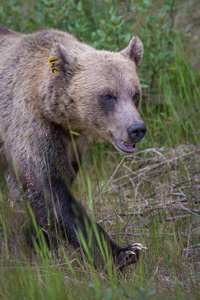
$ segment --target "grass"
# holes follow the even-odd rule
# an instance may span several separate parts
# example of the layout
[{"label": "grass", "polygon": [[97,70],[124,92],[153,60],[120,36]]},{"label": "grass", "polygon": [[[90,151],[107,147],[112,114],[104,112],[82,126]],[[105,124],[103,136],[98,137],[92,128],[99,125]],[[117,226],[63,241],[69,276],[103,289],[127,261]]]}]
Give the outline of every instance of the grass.
[{"label": "grass", "polygon": [[[91,202],[93,208],[92,213],[95,218],[110,234],[113,239],[124,245],[134,241],[140,242],[148,247],[138,265],[129,267],[122,273],[104,273],[93,269],[77,255],[71,247],[63,248],[49,252],[44,244],[42,251],[36,247],[37,254],[23,243],[23,238],[19,236],[21,228],[16,229],[16,221],[23,212],[17,210],[16,206],[11,207],[10,203],[1,200],[1,222],[5,225],[2,231],[1,276],[1,293],[2,299],[40,298],[45,299],[144,299],[158,299],[163,298],[163,293],[166,299],[199,299],[199,282],[198,273],[200,269],[199,258],[199,214],[200,210],[199,201],[199,189],[200,173],[199,169],[200,153],[199,148],[194,146],[180,146],[176,148],[151,148],[138,152],[135,156],[119,157],[118,153],[113,152],[103,153],[111,163],[107,171],[102,165],[102,180],[97,177],[94,165],[90,167],[90,179],[85,179],[91,183],[87,185],[78,177],[74,191],[79,185],[79,190],[75,195],[84,197],[83,188],[87,198],[88,196],[87,188],[91,189],[90,193],[91,197],[90,202],[82,200],[83,205],[88,206]],[[101,186],[97,188],[96,180]],[[101,183],[105,180],[107,185]]]},{"label": "grass", "polygon": [[[0,179],[0,234],[1,242],[0,263],[1,267],[0,278],[0,299],[171,299],[200,299],[200,163],[199,134],[200,107],[199,70],[192,68],[188,56],[189,48],[185,47],[183,34],[176,28],[172,47],[170,40],[171,32],[166,31],[160,33],[156,27],[158,23],[168,25],[164,18],[151,18],[152,28],[142,14],[147,14],[147,5],[149,10],[148,14],[155,14],[155,8],[150,1],[143,1],[140,5],[141,10],[134,25],[138,36],[143,35],[146,53],[139,72],[143,87],[143,100],[141,108],[141,114],[148,128],[147,136],[139,143],[137,152],[132,156],[123,156],[115,151],[111,146],[104,143],[92,143],[84,158],[81,170],[73,187],[74,196],[80,200],[92,217],[102,225],[114,240],[123,246],[135,241],[143,243],[148,249],[142,255],[138,264],[129,267],[121,273],[108,268],[108,273],[95,270],[69,245],[63,242],[58,250],[49,250],[41,236],[42,247],[38,248],[35,243],[35,251],[27,246],[24,233],[27,221],[25,209],[18,203],[11,203],[3,175]],[[108,39],[109,33],[116,44],[112,47],[117,49],[117,39],[121,37],[122,43],[126,42],[125,23],[121,25],[118,38],[113,32],[118,12],[113,10],[110,0],[106,2],[114,17],[110,24],[109,30],[103,36],[103,18],[100,22],[98,12],[95,8],[96,2],[92,1],[93,14],[90,19],[95,15],[97,25],[101,28],[100,32],[94,30],[96,36],[91,38],[91,43],[98,39],[98,46],[103,48],[104,42],[107,49],[111,46]],[[43,8],[44,15],[39,14],[42,1],[34,12],[40,19],[39,25],[35,24],[31,14],[28,23],[20,19],[19,11],[6,4],[4,18],[7,25],[16,14],[22,30],[40,28],[54,16],[46,13],[49,9],[53,10],[48,0]],[[69,18],[69,28],[88,42],[89,35],[80,22],[84,21],[86,27],[90,25],[86,12],[88,3],[77,8],[74,1],[70,1],[73,18],[81,11],[81,17],[74,28],[69,11],[63,16]],[[161,61],[155,59],[158,54],[154,48],[159,42],[161,34],[170,39],[168,45],[171,52],[164,51]],[[155,32],[159,34],[153,45],[145,43]],[[130,10],[124,18],[130,25]],[[62,14],[65,10],[61,10],[59,22],[63,27]],[[13,30],[19,25],[12,23]],[[138,27],[144,28],[144,31],[137,31]],[[116,8],[120,2],[114,0]],[[108,14],[104,18],[110,20]],[[166,56],[166,62],[162,63]]]}]

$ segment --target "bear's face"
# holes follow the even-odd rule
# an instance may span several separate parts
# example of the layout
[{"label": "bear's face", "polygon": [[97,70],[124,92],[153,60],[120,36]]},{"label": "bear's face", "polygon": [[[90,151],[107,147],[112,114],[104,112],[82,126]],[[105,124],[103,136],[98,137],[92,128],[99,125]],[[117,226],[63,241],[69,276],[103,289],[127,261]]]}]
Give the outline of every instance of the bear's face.
[{"label": "bear's face", "polygon": [[67,102],[70,99],[74,113],[67,117],[72,125],[72,130],[76,131],[80,130],[88,136],[96,139],[101,138],[110,142],[119,150],[126,153],[133,153],[136,149],[136,144],[142,139],[146,132],[146,128],[138,112],[141,98],[141,88],[136,69],[142,56],[143,50],[142,44],[139,39],[134,37],[129,44],[128,47],[119,53],[115,53],[104,51],[99,51],[95,50],[90,52],[83,53],[74,58],[66,53],[60,48],[64,57],[63,61],[67,62],[65,70],[65,74],[71,77],[69,81],[68,89]]},{"label": "bear's face", "polygon": [[81,120],[95,138],[100,137],[110,142],[119,150],[126,152],[133,152],[136,148],[135,144],[140,141],[144,135],[146,130],[144,125],[138,112],[141,96],[141,86],[136,72],[136,68],[135,64],[118,53],[112,53],[100,52],[98,53],[85,54],[77,59],[77,66],[78,72],[74,74],[69,90],[69,95],[74,101],[78,111]]}]

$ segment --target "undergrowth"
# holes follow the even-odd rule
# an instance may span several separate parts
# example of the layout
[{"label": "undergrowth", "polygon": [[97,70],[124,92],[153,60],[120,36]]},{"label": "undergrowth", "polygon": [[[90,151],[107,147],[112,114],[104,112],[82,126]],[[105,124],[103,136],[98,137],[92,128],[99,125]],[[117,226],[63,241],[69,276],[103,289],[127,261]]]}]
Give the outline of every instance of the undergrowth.
[{"label": "undergrowth", "polygon": [[[194,62],[199,58],[190,59],[188,40],[193,41],[192,21],[183,28],[178,26],[177,17],[186,10],[187,2],[181,1],[124,1],[112,0],[96,1],[88,0],[84,1],[64,0],[57,1],[47,0],[27,2],[23,0],[15,1],[4,1],[0,2],[0,23],[12,29],[26,33],[46,28],[56,28],[68,31],[83,41],[101,49],[118,51],[126,46],[132,35],[139,36],[144,44],[144,56],[139,70],[139,74],[143,89],[143,101],[141,107],[141,114],[148,128],[148,132],[145,137],[138,145],[138,151],[132,156],[123,156],[115,152],[111,146],[103,142],[92,143],[84,158],[81,170],[73,187],[74,194],[90,212],[94,219],[103,225],[112,238],[122,245],[126,245],[135,241],[144,244],[148,249],[141,256],[139,263],[121,272],[115,272],[109,266],[107,273],[95,269],[80,257],[80,253],[62,241],[59,249],[50,251],[41,235],[41,248],[36,243],[31,250],[27,245],[24,234],[27,213],[21,205],[8,201],[9,197],[4,177],[0,177],[0,227],[1,247],[0,298],[5,299],[178,299],[199,299],[200,249],[200,153],[199,149],[200,91],[199,87],[200,73]],[[195,36],[199,39],[197,27]],[[196,1],[192,1],[196,9]]]}]

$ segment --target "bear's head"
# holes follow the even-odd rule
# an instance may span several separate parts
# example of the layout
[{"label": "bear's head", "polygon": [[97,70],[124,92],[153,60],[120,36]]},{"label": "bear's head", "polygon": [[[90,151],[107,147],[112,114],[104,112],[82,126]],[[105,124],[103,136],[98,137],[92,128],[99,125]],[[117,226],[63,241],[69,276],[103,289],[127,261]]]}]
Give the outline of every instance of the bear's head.
[{"label": "bear's head", "polygon": [[143,46],[141,41],[137,37],[133,37],[130,42],[127,48],[119,52],[100,51],[92,48],[75,56],[71,53],[67,53],[66,49],[62,46],[57,46],[56,55],[59,61],[60,73],[55,75],[61,78],[63,83],[66,87],[65,91],[66,93],[65,98],[65,109],[64,114],[67,120],[70,124],[71,130],[81,133],[96,139],[101,138],[108,141],[112,144],[119,150],[125,153],[133,153],[136,149],[136,145],[144,136],[146,132],[146,128],[142,120],[138,111],[141,99],[141,86],[136,71],[143,54]]}]

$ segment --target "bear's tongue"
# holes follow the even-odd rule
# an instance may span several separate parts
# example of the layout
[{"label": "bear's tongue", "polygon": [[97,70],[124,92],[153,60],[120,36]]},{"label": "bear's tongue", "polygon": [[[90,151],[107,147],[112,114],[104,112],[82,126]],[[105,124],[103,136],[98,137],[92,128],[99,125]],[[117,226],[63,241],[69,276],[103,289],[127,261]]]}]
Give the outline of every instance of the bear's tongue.
[{"label": "bear's tongue", "polygon": [[128,149],[133,149],[135,146],[135,144],[130,144],[126,142],[122,141],[122,144]]},{"label": "bear's tongue", "polygon": [[122,141],[121,141],[115,138],[115,144],[119,150],[120,150],[126,153],[132,153],[136,151],[136,144],[126,143],[128,142]]}]

